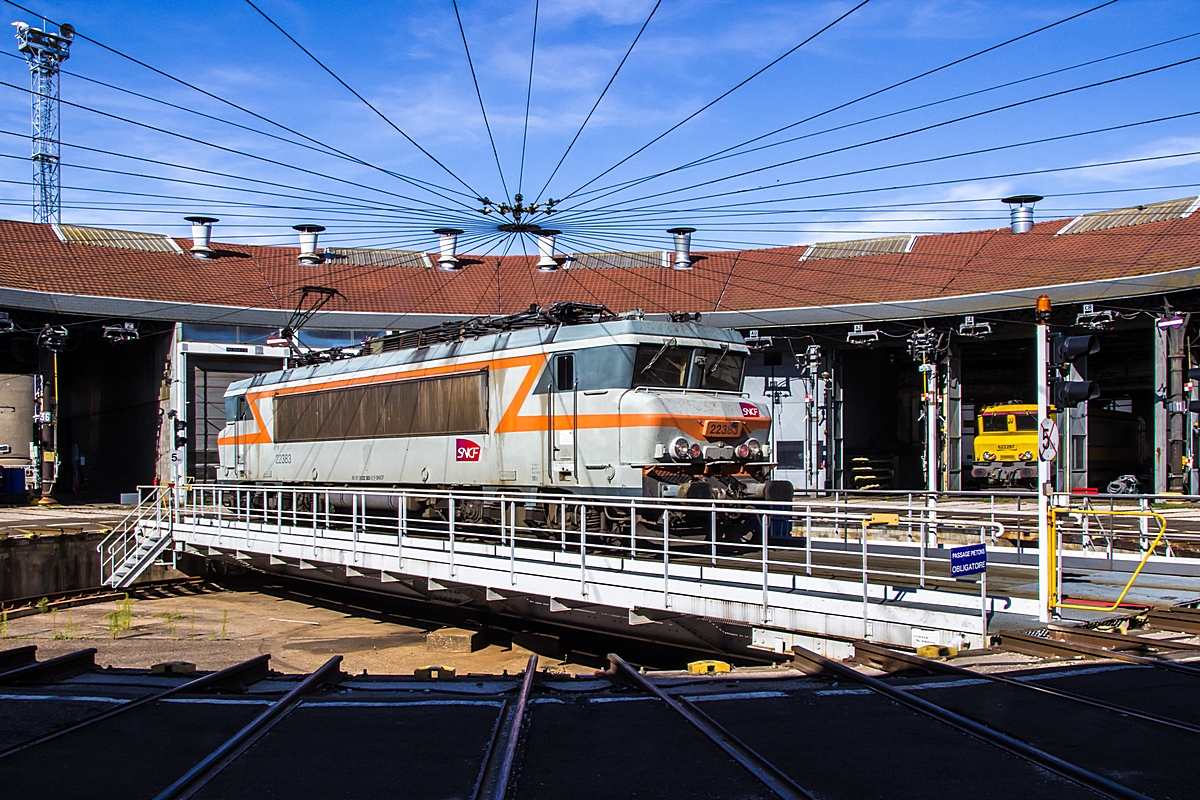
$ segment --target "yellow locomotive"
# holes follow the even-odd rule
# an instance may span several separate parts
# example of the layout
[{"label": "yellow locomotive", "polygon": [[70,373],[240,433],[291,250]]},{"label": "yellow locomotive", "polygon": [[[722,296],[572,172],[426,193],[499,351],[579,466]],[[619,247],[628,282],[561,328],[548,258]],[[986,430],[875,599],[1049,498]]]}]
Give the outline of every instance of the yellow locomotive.
[{"label": "yellow locomotive", "polygon": [[974,445],[974,463],[971,475],[982,484],[1011,486],[1037,479],[1038,425],[1037,406],[1029,403],[985,406],[978,415]]},{"label": "yellow locomotive", "polygon": [[[1038,447],[1038,420],[1036,404],[1010,403],[986,406],[978,413],[974,446],[974,461],[971,474],[981,486],[1003,486],[1030,485],[1036,482]],[[1088,413],[1087,469],[1091,485],[1103,486],[1110,480],[1126,474],[1136,475],[1146,470],[1149,454],[1145,422],[1141,417],[1126,411],[1091,408]]]}]

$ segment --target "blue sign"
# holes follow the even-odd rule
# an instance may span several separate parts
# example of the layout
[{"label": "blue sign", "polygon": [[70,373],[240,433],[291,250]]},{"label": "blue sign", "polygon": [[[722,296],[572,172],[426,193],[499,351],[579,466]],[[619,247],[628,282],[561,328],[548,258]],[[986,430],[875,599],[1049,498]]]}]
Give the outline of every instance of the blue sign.
[{"label": "blue sign", "polygon": [[963,577],[978,574],[986,571],[987,563],[986,545],[981,544],[950,548],[950,571],[951,577]]}]

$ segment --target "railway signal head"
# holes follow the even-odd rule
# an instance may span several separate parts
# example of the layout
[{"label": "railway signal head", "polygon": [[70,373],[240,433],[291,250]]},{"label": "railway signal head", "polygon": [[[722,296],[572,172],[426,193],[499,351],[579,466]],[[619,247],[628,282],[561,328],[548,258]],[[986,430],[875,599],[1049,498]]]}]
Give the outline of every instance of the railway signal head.
[{"label": "railway signal head", "polygon": [[1063,334],[1052,334],[1049,344],[1049,356],[1050,366],[1057,373],[1073,366],[1081,380],[1068,380],[1053,374],[1051,381],[1051,397],[1053,405],[1060,409],[1073,408],[1099,396],[1100,390],[1096,382],[1087,380],[1087,356],[1099,352],[1099,341],[1095,335],[1068,336]]},{"label": "railway signal head", "polygon": [[186,434],[187,430],[187,422],[177,418],[173,420],[174,432],[174,447],[177,449],[185,447],[188,441]]},{"label": "railway signal head", "polygon": [[1050,362],[1057,367],[1064,367],[1099,351],[1099,344],[1098,337],[1091,335],[1067,336],[1063,334],[1053,334],[1050,343]]},{"label": "railway signal head", "polygon": [[1063,409],[1076,407],[1085,402],[1099,397],[1100,389],[1095,381],[1085,380],[1081,381],[1053,380],[1052,385],[1052,403],[1056,408]]}]

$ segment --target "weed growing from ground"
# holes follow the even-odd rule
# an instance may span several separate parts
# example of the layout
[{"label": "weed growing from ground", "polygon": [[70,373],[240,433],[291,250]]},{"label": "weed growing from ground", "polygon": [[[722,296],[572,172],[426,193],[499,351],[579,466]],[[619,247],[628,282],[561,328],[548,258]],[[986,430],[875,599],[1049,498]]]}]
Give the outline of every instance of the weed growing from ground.
[{"label": "weed growing from ground", "polygon": [[177,639],[177,624],[183,617],[183,615],[172,610],[173,611],[159,612],[152,614],[153,617],[162,618],[166,622],[169,639]]},{"label": "weed growing from ground", "polygon": [[65,640],[74,638],[77,631],[77,627],[73,622],[73,617],[72,612],[68,611],[66,627],[62,630],[58,629],[58,609],[51,609],[52,627],[52,638],[56,640]]},{"label": "weed growing from ground", "polygon": [[109,634],[114,639],[118,638],[121,632],[130,630],[132,626],[132,601],[127,593],[116,609],[105,614],[104,617],[107,621]]}]

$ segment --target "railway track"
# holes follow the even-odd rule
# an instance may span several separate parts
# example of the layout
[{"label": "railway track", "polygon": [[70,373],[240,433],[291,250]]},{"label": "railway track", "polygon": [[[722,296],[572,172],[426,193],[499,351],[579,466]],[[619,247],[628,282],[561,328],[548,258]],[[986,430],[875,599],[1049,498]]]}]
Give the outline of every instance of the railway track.
[{"label": "railway track", "polygon": [[796,647],[794,661],[782,667],[737,669],[728,673],[644,672],[613,653],[608,670],[578,679],[541,672],[536,654],[518,676],[347,676],[336,655],[310,675],[272,674],[265,655],[210,674],[156,674],[132,670],[96,670],[90,649],[40,662],[31,646],[0,652],[0,781],[7,797],[249,798],[254,797],[460,797],[493,800],[573,797],[726,798],[920,798],[935,793],[987,798],[1194,798],[1193,755],[1200,742],[1200,669],[1190,662],[1200,651],[1181,631],[1156,636],[1049,629],[1038,636],[1007,634],[998,649],[947,662],[865,642],[856,645],[855,666]]},{"label": "railway track", "polygon": [[140,582],[126,589],[117,590],[109,586],[90,587],[81,589],[0,600],[0,610],[6,613],[8,619],[15,619],[42,612],[122,599],[127,596],[136,599],[150,599],[171,596],[181,596],[217,590],[215,586],[198,577],[186,577],[163,580]]}]

